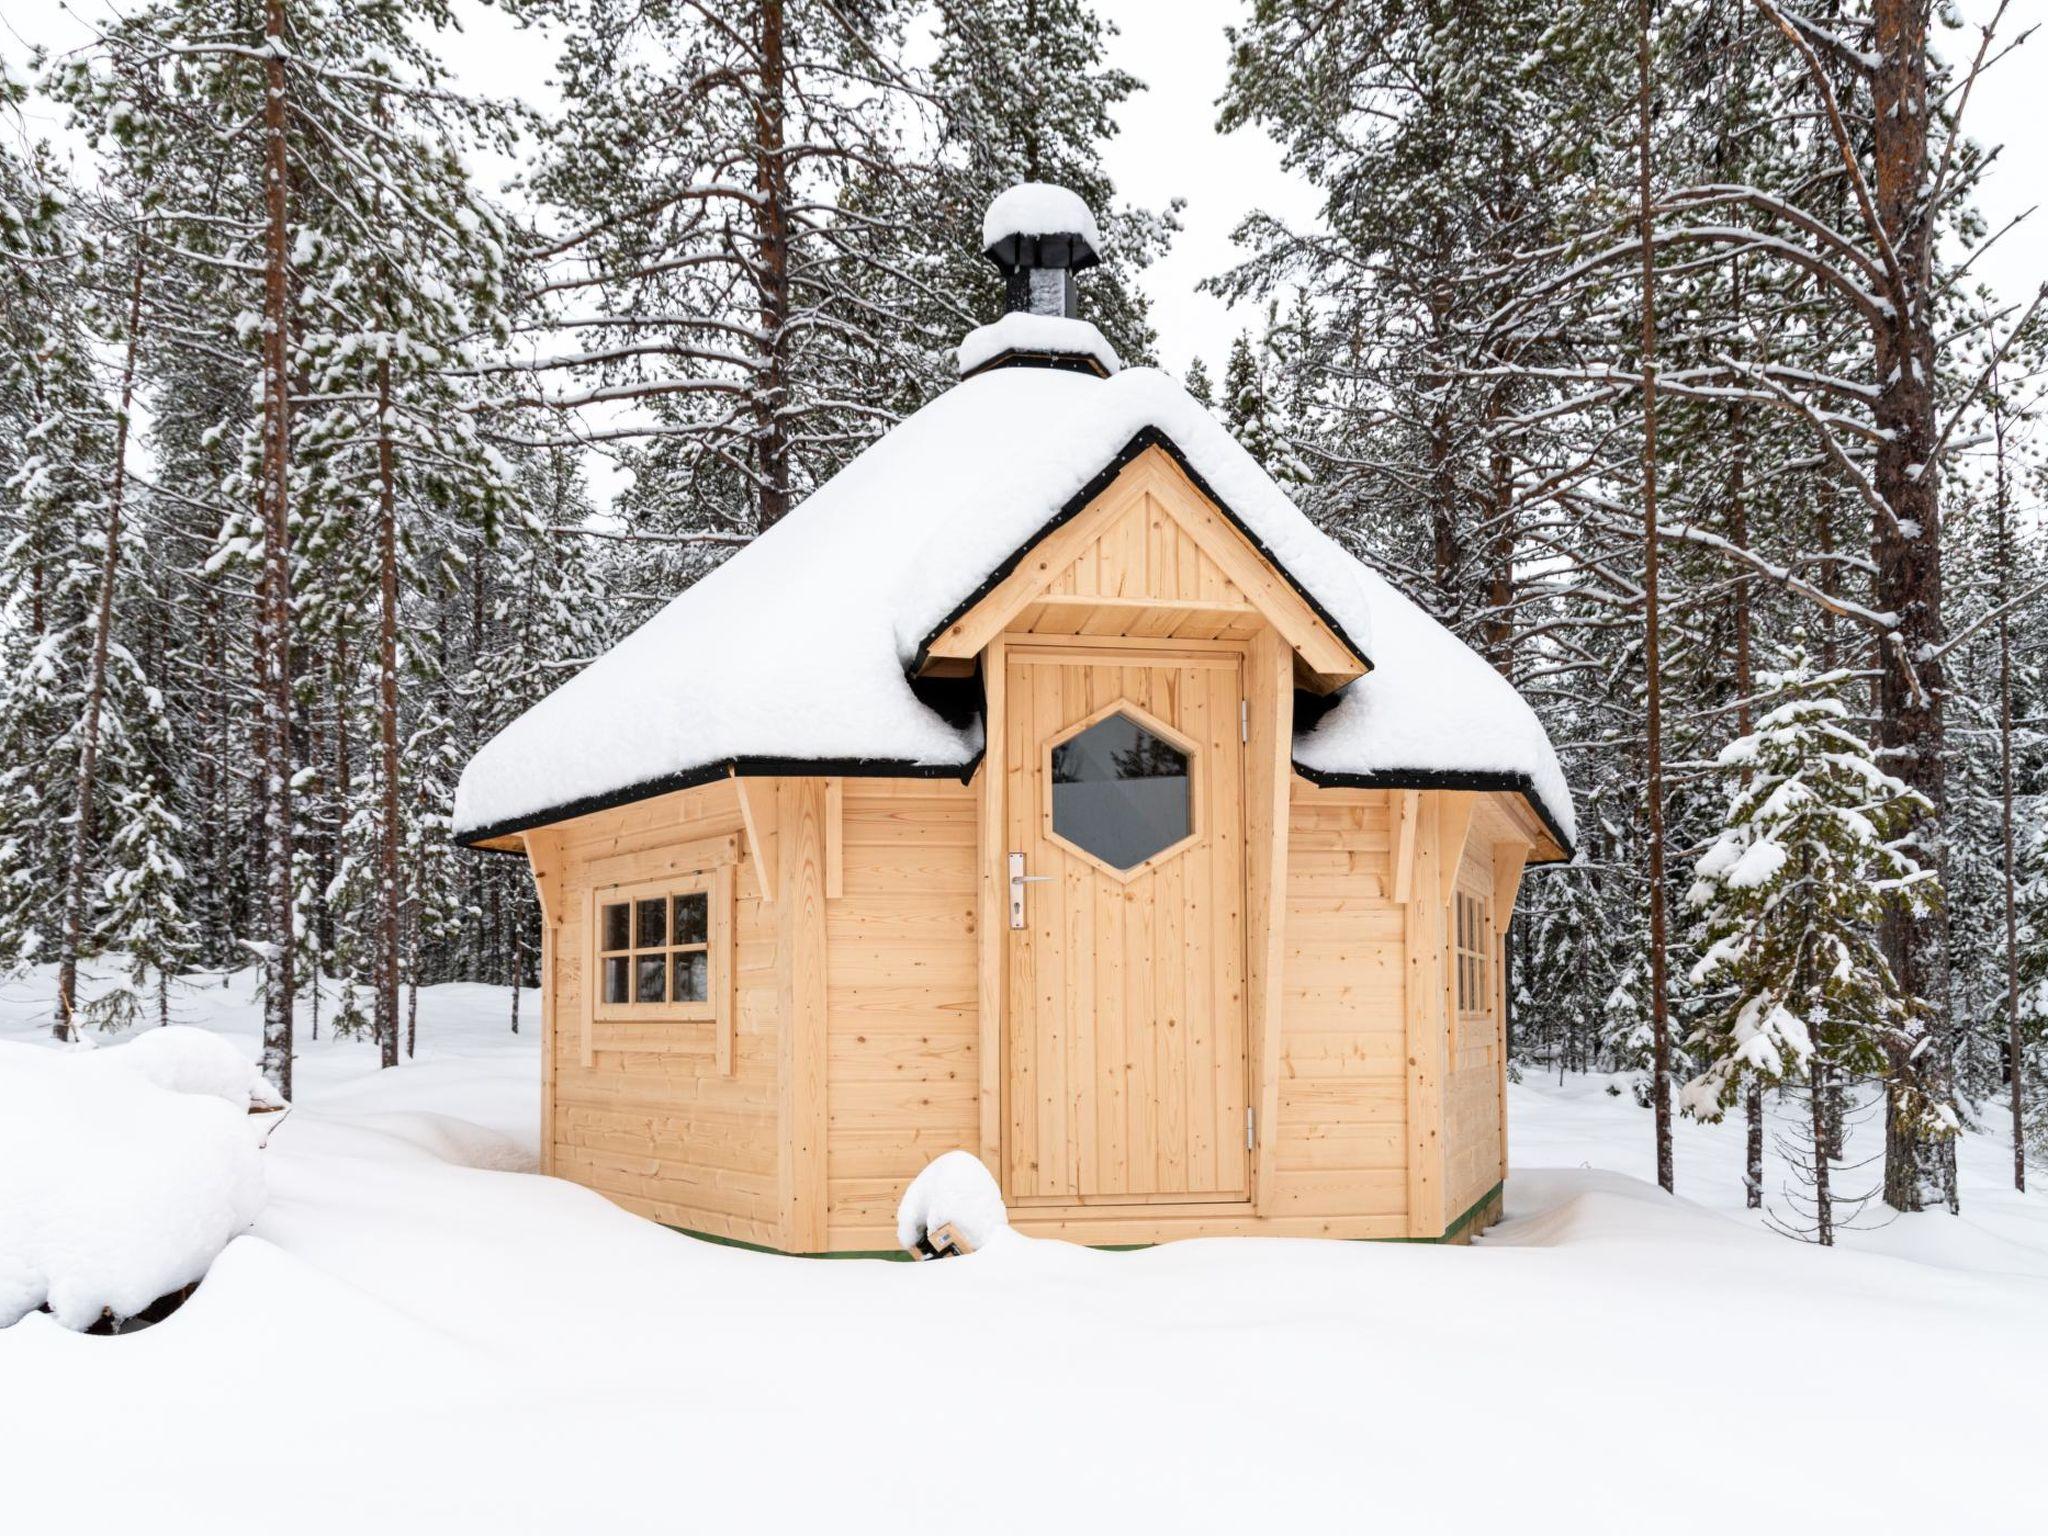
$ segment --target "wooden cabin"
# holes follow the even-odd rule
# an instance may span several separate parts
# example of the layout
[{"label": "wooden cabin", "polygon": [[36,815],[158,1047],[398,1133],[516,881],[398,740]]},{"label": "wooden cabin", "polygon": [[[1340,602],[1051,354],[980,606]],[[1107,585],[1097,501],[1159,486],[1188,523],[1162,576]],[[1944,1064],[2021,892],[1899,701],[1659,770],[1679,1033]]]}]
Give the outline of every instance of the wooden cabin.
[{"label": "wooden cabin", "polygon": [[1074,297],[1099,240],[1085,207],[1056,189],[1026,188],[997,201],[986,232],[1014,310],[962,343],[963,382],[894,429],[776,526],[507,728],[468,767],[457,800],[460,837],[529,858],[544,914],[542,1165],[676,1229],[793,1253],[893,1252],[897,1200],[926,1163],[953,1148],[974,1152],[997,1177],[1017,1229],[1099,1245],[1249,1234],[1461,1240],[1497,1216],[1506,1166],[1504,935],[1525,870],[1569,854],[1571,801],[1542,728],[1503,677],[1311,524],[1207,411],[1162,373],[1121,367]]}]

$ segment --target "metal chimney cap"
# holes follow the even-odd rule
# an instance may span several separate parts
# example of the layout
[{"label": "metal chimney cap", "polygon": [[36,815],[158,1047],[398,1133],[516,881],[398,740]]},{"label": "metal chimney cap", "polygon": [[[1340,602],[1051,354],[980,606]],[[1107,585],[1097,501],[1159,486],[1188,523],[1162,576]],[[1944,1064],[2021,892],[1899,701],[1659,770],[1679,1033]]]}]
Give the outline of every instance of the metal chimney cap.
[{"label": "metal chimney cap", "polygon": [[1035,269],[1081,271],[1100,263],[1101,235],[1095,219],[1085,202],[1069,189],[1045,183],[1025,183],[1009,188],[994,200],[985,214],[982,233],[984,253],[1006,274]]}]

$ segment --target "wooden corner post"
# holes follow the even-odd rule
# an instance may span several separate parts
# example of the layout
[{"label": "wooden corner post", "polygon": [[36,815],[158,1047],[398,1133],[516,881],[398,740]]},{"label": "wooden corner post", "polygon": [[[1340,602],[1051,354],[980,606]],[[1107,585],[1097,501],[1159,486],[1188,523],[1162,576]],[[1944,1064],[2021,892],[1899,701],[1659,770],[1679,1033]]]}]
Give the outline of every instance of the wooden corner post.
[{"label": "wooden corner post", "polygon": [[1251,644],[1246,679],[1249,731],[1244,778],[1248,902],[1247,947],[1249,1074],[1248,1101],[1255,1109],[1252,1188],[1257,1211],[1269,1215],[1276,1207],[1276,1158],[1288,884],[1293,726],[1293,649],[1274,631],[1266,628]]},{"label": "wooden corner post", "polygon": [[1405,911],[1405,1043],[1408,1231],[1411,1237],[1440,1238],[1447,1224],[1443,1122],[1448,1040],[1444,984],[1445,919],[1441,791],[1403,794],[1396,803],[1401,820],[1397,845],[1412,861]]},{"label": "wooden corner post", "polygon": [[553,1173],[555,1098],[555,1048],[557,1017],[557,991],[561,981],[557,961],[562,948],[558,929],[565,918],[559,836],[543,830],[522,834],[541,917],[540,998],[541,1099],[539,1167],[543,1174]]},{"label": "wooden corner post", "polygon": [[985,695],[984,746],[977,797],[978,846],[977,969],[979,1129],[978,1149],[982,1162],[1008,1191],[1002,1158],[1003,1018],[1007,929],[1004,859],[1007,752],[1005,725],[1007,653],[1000,636],[989,644],[981,659]]},{"label": "wooden corner post", "polygon": [[1505,1180],[1508,1163],[1508,1131],[1506,1103],[1509,1017],[1507,943],[1520,886],[1531,848],[1526,842],[1494,843],[1492,853],[1494,878],[1493,903],[1494,936],[1497,947],[1493,969],[1498,981],[1493,1002],[1497,1020],[1496,1083],[1498,1123],[1498,1177]]},{"label": "wooden corner post", "polygon": [[774,781],[778,832],[775,865],[776,990],[779,1008],[778,1057],[781,1151],[778,1161],[778,1202],[784,1249],[798,1253],[823,1252],[827,1245],[827,943],[825,914],[827,794],[821,778],[791,778]]}]

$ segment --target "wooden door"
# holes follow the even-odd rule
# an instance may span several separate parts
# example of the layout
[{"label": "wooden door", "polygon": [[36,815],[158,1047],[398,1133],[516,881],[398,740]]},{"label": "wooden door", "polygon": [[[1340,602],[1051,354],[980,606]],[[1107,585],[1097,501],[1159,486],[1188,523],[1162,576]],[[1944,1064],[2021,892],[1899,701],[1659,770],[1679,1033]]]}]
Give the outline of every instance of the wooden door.
[{"label": "wooden door", "polygon": [[1007,933],[1004,1183],[1011,1199],[1027,1204],[1235,1201],[1249,1198],[1241,653],[1235,649],[1143,650],[1013,647],[1005,662],[1005,883],[1022,856],[1022,927],[1013,915]]}]

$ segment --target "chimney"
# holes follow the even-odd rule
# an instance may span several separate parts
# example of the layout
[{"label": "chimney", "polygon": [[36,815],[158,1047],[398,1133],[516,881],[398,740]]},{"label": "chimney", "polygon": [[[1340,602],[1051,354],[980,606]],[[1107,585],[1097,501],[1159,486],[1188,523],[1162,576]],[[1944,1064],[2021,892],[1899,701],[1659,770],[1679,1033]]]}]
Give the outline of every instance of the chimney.
[{"label": "chimney", "polygon": [[1005,312],[1077,319],[1079,312],[1075,274],[1099,264],[1100,233],[1083,199],[1067,189],[1043,183],[1023,183],[1000,194],[988,208],[983,227],[984,252],[1005,276]]}]

